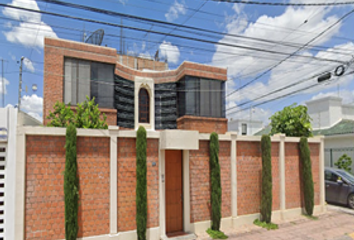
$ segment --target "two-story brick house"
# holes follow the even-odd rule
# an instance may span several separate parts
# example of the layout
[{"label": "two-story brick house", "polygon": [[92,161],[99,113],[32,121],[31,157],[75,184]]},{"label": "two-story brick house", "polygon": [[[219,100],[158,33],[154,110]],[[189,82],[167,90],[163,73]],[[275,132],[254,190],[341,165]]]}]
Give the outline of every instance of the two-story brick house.
[{"label": "two-story brick house", "polygon": [[165,129],[191,129],[209,133],[214,131],[224,134],[227,130],[227,120],[225,119],[224,86],[227,79],[227,69],[220,68],[188,62],[183,62],[176,70],[166,70],[167,64],[163,62],[118,55],[116,49],[65,40],[46,38],[45,42],[44,89],[44,104],[43,111],[44,125],[48,122],[46,118],[56,101],[62,101],[73,106],[85,100],[86,96],[95,97],[101,111],[107,115],[107,121],[109,125],[117,125],[121,128],[135,129],[140,125],[152,130]]}]

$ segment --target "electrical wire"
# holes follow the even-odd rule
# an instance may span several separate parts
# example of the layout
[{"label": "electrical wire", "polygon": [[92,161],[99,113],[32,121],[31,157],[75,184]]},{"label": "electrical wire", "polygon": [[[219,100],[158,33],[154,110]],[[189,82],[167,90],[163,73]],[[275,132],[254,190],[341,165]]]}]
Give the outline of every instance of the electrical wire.
[{"label": "electrical wire", "polygon": [[273,66],[258,76],[240,87],[227,95],[226,97],[228,97],[240,90],[244,88],[252,83],[256,81],[267,74],[287,60],[296,54],[309,44],[316,40],[323,35],[329,30],[339,23],[344,19],[351,15],[354,11],[354,9],[344,15],[335,22],[328,27],[315,37],[313,38],[301,47],[291,54]]},{"label": "electrical wire", "polygon": [[354,3],[354,1],[334,2],[330,2],[310,3],[295,3],[287,2],[289,3],[279,2],[261,2],[257,1],[237,0],[210,0],[213,1],[218,2],[235,3],[253,5],[273,6],[286,6],[305,7],[309,7],[328,6],[334,6],[353,5]]},{"label": "electrical wire", "polygon": [[[289,53],[280,52],[276,51],[270,51],[265,49],[261,49],[253,47],[238,45],[203,39],[174,34],[168,34],[163,32],[157,31],[149,31],[145,29],[112,23],[90,19],[72,16],[56,13],[45,11],[30,9],[0,3],[0,6],[5,7],[32,12],[33,12],[65,18],[94,23],[120,28],[120,27],[132,30],[144,32],[149,32],[160,35],[166,35],[174,37],[188,40],[201,42],[219,45],[244,49],[262,52],[265,52],[273,54],[284,55],[289,56]],[[321,58],[312,56],[308,56],[293,54],[293,56],[298,56],[296,57],[315,59],[319,61],[334,62],[339,63],[343,63],[342,61],[331,59]]]}]

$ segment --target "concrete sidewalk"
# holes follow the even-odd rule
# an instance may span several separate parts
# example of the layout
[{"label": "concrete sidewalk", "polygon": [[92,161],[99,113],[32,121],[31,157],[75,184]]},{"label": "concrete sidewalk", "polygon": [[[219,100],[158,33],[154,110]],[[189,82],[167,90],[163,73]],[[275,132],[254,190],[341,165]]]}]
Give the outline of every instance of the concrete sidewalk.
[{"label": "concrete sidewalk", "polygon": [[[226,231],[225,234],[228,235],[230,240],[285,240],[289,239],[294,240],[350,240],[354,240],[354,211],[344,208],[332,206],[328,205],[328,210],[326,214],[320,215],[318,220],[312,220],[305,217],[301,217],[296,219],[290,220],[286,222],[278,223],[279,229],[266,231],[268,230],[252,225],[246,226],[242,228],[230,231]],[[206,234],[198,235],[198,239],[203,240],[212,239]]]}]

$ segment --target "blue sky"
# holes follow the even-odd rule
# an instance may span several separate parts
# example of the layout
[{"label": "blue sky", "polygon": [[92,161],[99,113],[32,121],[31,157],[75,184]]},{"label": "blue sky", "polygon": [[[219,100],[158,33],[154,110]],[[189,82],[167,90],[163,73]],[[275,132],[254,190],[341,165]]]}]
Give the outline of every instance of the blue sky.
[{"label": "blue sky", "polygon": [[[306,89],[297,94],[261,105],[253,107],[252,119],[259,119],[266,123],[271,114],[295,102],[301,104],[310,99],[328,95],[341,95],[346,103],[354,103],[354,84],[353,75],[337,78],[327,83],[310,88],[317,80],[312,76],[325,71],[330,71],[341,64],[335,61],[348,62],[354,54],[354,39],[352,27],[354,23],[354,14],[335,25],[338,19],[354,8],[353,5],[337,7],[275,7],[222,3],[200,0],[190,1],[176,0],[172,1],[156,0],[104,0],[98,1],[90,0],[80,1],[71,2],[123,13],[202,28],[233,35],[198,34],[194,31],[169,27],[123,19],[124,25],[162,32],[171,32],[178,35],[205,39],[221,43],[227,43],[244,47],[262,49],[290,54],[314,38],[317,39],[300,51],[296,55],[288,59],[268,73],[241,90],[227,97],[227,109],[234,108],[226,112],[228,117],[250,119],[250,110],[245,108],[260,104],[264,101],[292,93],[301,89]],[[5,105],[16,105],[18,100],[19,59],[25,56],[23,78],[22,109],[38,119],[42,117],[43,87],[43,37],[48,36],[81,41],[85,29],[87,34],[101,28],[106,32],[102,44],[120,50],[120,29],[103,25],[84,22],[6,8],[1,8],[0,57],[4,59],[4,75],[6,84]],[[134,31],[124,29],[126,52],[139,56],[153,56],[159,48],[161,58],[167,59],[172,70],[186,60],[228,68],[227,92],[232,92],[284,59],[285,55],[276,54],[208,43],[197,42],[174,37]],[[13,0],[0,2],[28,8],[58,13],[120,24],[120,18],[68,8],[33,0]],[[269,95],[273,91],[303,81],[292,88]],[[318,38],[317,35],[332,25],[334,26]],[[312,0],[311,2],[335,2],[335,0]],[[39,87],[36,92],[31,91],[33,83]],[[270,41],[249,40],[249,38],[265,39]],[[292,0],[292,2],[310,2],[304,0]]]}]

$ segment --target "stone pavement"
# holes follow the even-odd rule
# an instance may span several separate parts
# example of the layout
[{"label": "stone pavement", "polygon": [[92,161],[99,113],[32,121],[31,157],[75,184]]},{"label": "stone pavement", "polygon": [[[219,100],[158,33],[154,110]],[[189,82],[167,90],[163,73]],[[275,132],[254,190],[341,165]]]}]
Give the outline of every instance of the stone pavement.
[{"label": "stone pavement", "polygon": [[[280,226],[278,230],[268,230],[253,225],[245,226],[242,228],[229,231],[225,231],[225,234],[229,236],[228,240],[285,240],[289,239],[294,240],[354,240],[354,211],[345,208],[328,206],[328,210],[327,213],[318,216],[319,220],[312,220],[302,216],[296,219],[289,220],[285,222],[275,222]],[[211,239],[206,233],[198,236],[198,240],[207,240]]]}]

